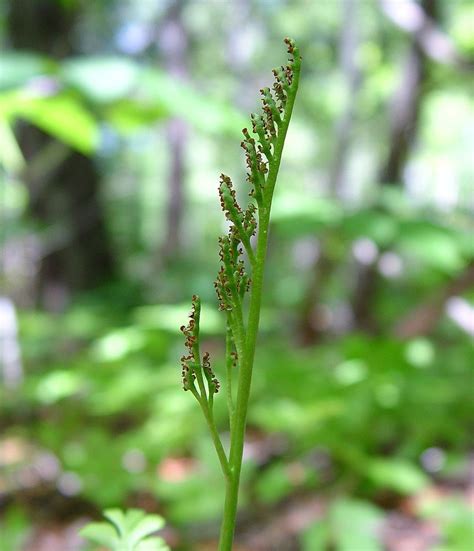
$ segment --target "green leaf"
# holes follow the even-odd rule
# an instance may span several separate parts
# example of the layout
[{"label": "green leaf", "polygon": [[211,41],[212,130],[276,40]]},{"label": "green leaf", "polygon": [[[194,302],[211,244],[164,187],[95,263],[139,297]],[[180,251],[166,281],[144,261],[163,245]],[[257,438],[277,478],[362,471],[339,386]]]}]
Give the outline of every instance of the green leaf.
[{"label": "green leaf", "polygon": [[409,256],[430,267],[442,270],[448,273],[452,273],[463,268],[464,262],[462,252],[463,246],[462,237],[443,227],[426,222],[410,222],[402,225],[398,246],[401,252]]},{"label": "green leaf", "polygon": [[334,539],[337,541],[337,547],[338,551],[353,551],[357,550],[372,551],[382,551],[382,545],[377,539],[377,531],[383,516],[381,512],[375,507],[367,502],[355,500],[343,499],[337,501],[332,505],[330,513],[330,521]]},{"label": "green leaf", "polygon": [[162,538],[154,537],[152,538],[148,538],[142,541],[135,547],[135,551],[169,551],[169,547],[166,544]]},{"label": "green leaf", "polygon": [[329,528],[326,522],[316,522],[309,527],[303,534],[301,539],[302,551],[324,551],[327,549],[327,545],[329,541]]},{"label": "green leaf", "polygon": [[394,490],[402,494],[410,495],[423,489],[428,483],[428,478],[418,467],[402,459],[376,459],[369,462],[367,472],[368,477],[378,486]]},{"label": "green leaf", "polygon": [[16,172],[23,168],[25,162],[21,151],[9,122],[0,118],[0,165],[2,165],[9,171]]},{"label": "green leaf", "polygon": [[147,516],[145,512],[139,509],[130,509],[125,512],[123,522],[124,531],[128,540],[131,535],[135,530],[136,528],[142,521]]},{"label": "green leaf", "polygon": [[128,58],[110,57],[89,57],[85,58],[79,58],[67,61],[62,65],[60,73],[64,82],[78,90],[95,103],[108,103],[122,99],[130,95],[136,86],[140,68],[138,64]]},{"label": "green leaf", "polygon": [[40,55],[27,52],[2,52],[0,59],[0,90],[22,86],[30,79],[37,76],[50,73],[54,70],[55,66],[54,62]]},{"label": "green leaf", "polygon": [[163,106],[156,104],[145,104],[142,102],[129,99],[122,99],[107,108],[104,115],[107,121],[119,132],[123,134],[127,134],[155,122],[168,116],[168,112]]},{"label": "green leaf", "polygon": [[291,237],[295,237],[307,234],[312,234],[322,228],[335,225],[340,221],[342,215],[342,211],[339,205],[331,199],[322,197],[318,198],[309,197],[303,194],[285,191],[276,195],[273,202],[272,213],[273,211],[272,219],[274,223],[278,225],[285,234]]},{"label": "green leaf", "polygon": [[290,480],[285,465],[280,464],[276,464],[267,469],[259,478],[255,487],[256,493],[259,499],[264,503],[273,503],[277,502],[289,494],[294,486]]},{"label": "green leaf", "polygon": [[[148,328],[155,328],[174,333],[178,333],[178,328],[183,318],[186,317],[189,310],[189,304],[182,304],[170,305],[163,304],[158,305],[138,307],[135,311],[134,319],[135,323]],[[201,327],[201,331],[208,334],[220,334],[222,331],[221,317],[212,304],[203,304],[202,309],[203,313]]]},{"label": "green leaf", "polygon": [[79,531],[80,535],[85,538],[98,544],[107,546],[111,549],[116,549],[119,542],[116,530],[111,526],[103,521],[99,523],[90,523]]},{"label": "green leaf", "polygon": [[362,237],[367,237],[379,245],[382,246],[389,244],[395,237],[398,231],[397,222],[394,217],[374,209],[366,209],[349,215],[344,220],[342,226],[347,235],[352,239],[356,239]]},{"label": "green leaf", "polygon": [[179,81],[162,72],[155,69],[145,69],[140,80],[140,89],[149,102],[153,102],[165,109],[172,115],[180,117],[201,130],[211,133],[224,133],[240,136],[242,127],[247,124],[246,118],[230,104],[218,99],[204,96],[187,84]]},{"label": "green leaf", "polygon": [[114,526],[104,523],[93,523],[84,528],[81,534],[85,537],[103,545],[107,545],[114,551],[122,551],[125,549],[128,551],[164,551],[168,549],[162,538],[154,537],[148,538],[152,533],[162,528],[164,524],[164,520],[159,515],[148,515],[143,511],[139,509],[131,509],[124,512],[119,509],[115,508],[105,510],[104,515],[110,522]]},{"label": "green leaf", "polygon": [[104,517],[108,519],[115,527],[119,535],[123,537],[127,532],[125,524],[125,516],[123,512],[119,509],[108,509],[104,511]]},{"label": "green leaf", "polygon": [[0,115],[10,120],[17,118],[25,119],[71,147],[85,154],[89,154],[96,149],[99,141],[99,133],[97,124],[93,116],[76,98],[71,95],[64,93],[58,95],[42,97],[29,95],[21,90],[0,96]]},{"label": "green leaf", "polygon": [[164,521],[161,517],[157,515],[153,515],[149,514],[137,522],[134,528],[130,530],[129,537],[129,542],[135,545],[142,540],[148,536],[161,529],[164,525]]},{"label": "green leaf", "polygon": [[474,513],[468,502],[463,501],[463,499],[458,497],[452,497],[422,505],[421,513],[422,515],[435,521],[438,526],[440,526],[444,541],[447,545],[442,549],[452,549],[467,550],[471,548],[474,540]]}]

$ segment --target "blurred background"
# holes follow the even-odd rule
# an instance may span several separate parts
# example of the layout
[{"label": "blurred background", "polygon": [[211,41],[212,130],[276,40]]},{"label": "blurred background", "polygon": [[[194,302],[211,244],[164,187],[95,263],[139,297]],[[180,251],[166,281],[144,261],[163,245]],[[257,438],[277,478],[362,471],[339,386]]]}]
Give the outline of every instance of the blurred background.
[{"label": "blurred background", "polygon": [[[215,550],[224,489],[212,444],[196,402],[181,389],[179,357],[184,350],[178,327],[186,321],[191,294],[199,292],[204,302],[204,336],[218,375],[223,371],[223,327],[212,284],[218,268],[217,239],[225,227],[217,196],[218,173],[231,174],[244,201],[247,193],[240,132],[259,103],[258,88],[272,82],[271,68],[286,62],[285,35],[297,38],[304,60],[303,76],[275,196],[261,330],[250,409],[236,550],[467,551],[473,543],[474,461],[472,454],[474,335],[474,214],[472,77],[474,52],[474,6],[466,0],[142,0],[3,0],[0,5],[0,204],[1,221],[0,384],[0,551],[81,551],[89,549],[77,534],[79,527],[109,506],[138,507],[163,515],[168,523],[164,534],[173,549]],[[219,398],[216,414],[224,442],[228,439],[225,400]]]}]

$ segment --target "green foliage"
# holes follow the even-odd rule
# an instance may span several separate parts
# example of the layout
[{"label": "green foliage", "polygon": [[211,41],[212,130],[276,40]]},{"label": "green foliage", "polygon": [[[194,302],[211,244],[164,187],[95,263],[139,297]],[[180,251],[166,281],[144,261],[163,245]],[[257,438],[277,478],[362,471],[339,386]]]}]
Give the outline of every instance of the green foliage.
[{"label": "green foliage", "polygon": [[[24,53],[10,53],[2,57],[0,68],[0,116],[1,126],[14,124],[17,119],[23,119],[35,125],[64,143],[85,154],[96,152],[100,144],[100,126],[104,121],[118,132],[126,135],[161,120],[175,116],[181,117],[205,132],[236,134],[242,123],[242,115],[228,104],[199,95],[186,84],[175,81],[158,69],[143,67],[132,59],[108,57],[80,58],[67,60],[60,64],[43,56]],[[7,165],[13,162],[14,150],[6,158]],[[5,141],[6,131],[2,131],[0,138]]]},{"label": "green foliage", "polygon": [[24,545],[28,535],[28,521],[24,513],[21,509],[14,507],[7,511],[4,516],[0,519],[0,532],[1,536],[0,545],[0,551],[20,550]]},{"label": "green foliage", "polygon": [[469,549],[472,544],[474,536],[474,514],[471,507],[461,498],[457,497],[452,497],[446,501],[427,503],[421,508],[421,513],[424,518],[436,521],[441,528],[443,543],[435,547],[435,551],[448,551],[452,549]]},{"label": "green foliage", "polygon": [[428,485],[429,481],[428,477],[417,467],[406,461],[394,459],[372,459],[367,467],[367,476],[377,486],[395,491],[401,494],[413,495],[422,490]]},{"label": "green foliage", "polygon": [[[218,168],[234,175],[237,205],[242,205],[244,172],[231,146],[246,121],[240,112],[253,103],[253,90],[242,81],[263,82],[263,71],[279,60],[278,37],[292,30],[304,48],[306,65],[272,207],[272,245],[268,256],[257,353],[248,416],[248,448],[242,468],[239,501],[246,511],[268,513],[305,495],[319,499],[329,512],[307,532],[303,542],[310,551],[342,544],[335,528],[353,517],[372,533],[373,524],[353,512],[375,503],[397,507],[439,489],[453,495],[464,481],[474,412],[471,393],[474,352],[468,326],[474,297],[472,289],[454,295],[465,318],[453,320],[450,298],[432,328],[404,341],[394,338],[394,328],[415,308],[438,300],[466,275],[474,258],[469,73],[426,57],[414,142],[403,166],[403,180],[386,187],[377,181],[389,144],[389,113],[412,37],[386,19],[376,2],[355,2],[358,44],[353,51],[360,88],[349,94],[340,48],[347,30],[343,3],[291,2],[278,7],[256,2],[236,20],[230,3],[183,3],[182,23],[188,38],[184,79],[174,77],[160,56],[168,38],[155,30],[168,16],[159,3],[62,1],[81,10],[80,22],[66,38],[83,54],[57,61],[36,52],[8,51],[8,41],[0,59],[0,169],[2,281],[18,307],[23,383],[13,391],[0,383],[0,500],[8,505],[0,513],[0,548],[17,551],[39,523],[35,501],[28,499],[40,489],[62,494],[61,476],[76,479],[75,496],[56,496],[75,505],[75,498],[95,510],[155,499],[186,547],[186,536],[210,533],[222,511],[221,497],[226,488],[200,406],[176,385],[176,358],[182,347],[177,329],[189,310],[182,298],[197,292],[201,295],[200,339],[212,356],[212,370],[222,386],[213,403],[214,424],[227,452],[230,442],[225,381],[229,369],[235,398],[238,368],[226,360],[226,330],[210,282],[216,270],[215,236],[234,222],[222,223],[212,182]],[[63,313],[52,313],[37,305],[33,282],[42,261],[62,252],[30,208],[38,198],[46,210],[55,205],[48,169],[43,180],[44,156],[26,162],[14,135],[24,119],[78,151],[94,157],[101,176],[99,194],[120,272],[115,284],[73,297]],[[470,513],[460,497],[445,498],[416,514],[433,522],[441,533],[440,551],[470,548]],[[440,1],[437,26],[455,48],[455,57],[467,68],[474,47],[467,3]],[[189,123],[182,153],[182,219],[169,217],[171,151],[167,122],[175,116]],[[351,318],[355,288],[365,272],[376,274],[366,307],[375,321],[369,332]],[[327,184],[340,150],[337,130],[346,113],[353,113],[343,162],[344,188],[336,195]],[[19,483],[35,469],[34,459],[44,453],[54,456],[60,471],[58,480],[43,480],[31,492]],[[170,220],[176,221],[182,240],[169,257],[160,255]],[[305,308],[316,331],[315,346],[299,347]],[[122,34],[150,38],[143,50],[122,55]],[[229,214],[245,229],[228,185],[221,187]],[[354,253],[360,242],[372,248],[374,262],[363,265]],[[429,448],[439,449],[440,463],[431,470],[423,458]],[[257,158],[260,121],[254,117],[257,152],[245,145],[251,166]],[[45,182],[37,196],[29,184],[31,176]],[[3,453],[12,443],[28,455]],[[5,34],[7,9],[0,14],[0,34]],[[55,515],[53,498],[40,513]],[[233,294],[245,287],[237,274]],[[244,250],[245,273],[251,268]],[[383,270],[387,259],[395,270]],[[381,545],[376,538],[367,547]]]},{"label": "green foliage", "polygon": [[382,512],[369,503],[356,500],[338,499],[331,506],[325,518],[305,531],[302,540],[303,551],[323,551],[330,546],[337,551],[352,551],[356,550],[373,551],[382,551],[383,547],[379,542],[378,533],[382,516]]},{"label": "green foliage", "polygon": [[56,64],[44,56],[29,52],[4,52],[0,61],[0,90],[4,90],[17,87],[22,86],[29,80],[41,74],[52,72],[56,69]]},{"label": "green foliage", "polygon": [[138,509],[131,509],[124,512],[118,509],[109,509],[104,511],[104,515],[108,522],[91,523],[82,529],[80,533],[85,538],[106,548],[111,551],[165,551],[169,549],[162,538],[150,535],[163,528],[164,521],[160,516],[148,514]]},{"label": "green foliage", "polygon": [[20,90],[19,92],[4,93],[0,98],[0,116],[10,122],[18,118],[26,120],[59,139],[64,143],[83,153],[88,154],[97,148],[99,141],[99,137],[97,124],[90,112],[72,95],[65,93],[44,97],[32,95]]}]

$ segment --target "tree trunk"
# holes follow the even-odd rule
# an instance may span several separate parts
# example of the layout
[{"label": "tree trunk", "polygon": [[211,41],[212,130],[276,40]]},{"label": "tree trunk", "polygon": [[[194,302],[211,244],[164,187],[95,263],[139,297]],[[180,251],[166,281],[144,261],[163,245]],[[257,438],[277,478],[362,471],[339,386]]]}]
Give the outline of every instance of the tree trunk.
[{"label": "tree trunk", "polygon": [[[389,145],[388,150],[379,170],[379,181],[381,185],[398,186],[403,185],[403,171],[418,131],[420,111],[427,77],[428,59],[425,51],[420,44],[418,33],[413,33],[410,48],[406,58],[399,86],[393,97],[390,116]],[[373,332],[377,330],[377,325],[372,313],[379,279],[377,267],[374,262],[371,266],[361,266],[357,275],[356,284],[351,303],[355,327]],[[424,16],[432,25],[437,19],[438,14],[437,5],[437,0],[423,0],[422,5]],[[405,9],[400,5],[399,10]]]},{"label": "tree trunk", "polygon": [[[76,291],[92,288],[109,280],[115,273],[112,253],[99,196],[100,186],[100,177],[93,160],[58,143],[57,148],[64,148],[64,153],[52,163],[47,174],[38,175],[29,170],[25,171],[25,181],[30,193],[30,212],[45,231],[46,237],[40,252],[41,261],[37,275],[37,301],[48,309],[61,309],[70,294]],[[10,0],[7,22],[7,30],[12,47],[19,50],[34,50],[58,59],[76,53],[72,41],[72,30],[78,14],[75,8],[55,0],[32,1],[28,0]],[[30,125],[22,124],[18,126],[18,139],[26,161],[30,162],[43,152],[55,148],[54,140],[43,132]]]},{"label": "tree trunk", "polygon": [[[343,18],[339,46],[340,69],[344,76],[347,99],[345,107],[335,124],[334,133],[335,145],[328,180],[328,189],[330,194],[335,197],[343,195],[346,173],[347,162],[351,151],[352,132],[355,119],[356,98],[361,85],[361,75],[356,58],[358,42],[358,8],[356,0],[344,0],[341,4]],[[300,307],[300,317],[298,327],[298,342],[304,346],[315,344],[323,335],[327,328],[321,315],[322,310],[321,305],[325,285],[337,267],[337,262],[332,258],[329,250],[332,239],[331,230],[327,230],[325,234],[321,236],[319,253],[311,269],[310,280]]]},{"label": "tree trunk", "polygon": [[[166,219],[165,239],[162,245],[159,265],[161,269],[181,251],[182,226],[184,207],[185,152],[188,132],[186,123],[182,119],[174,118],[168,124],[166,130],[169,149],[168,197]],[[184,0],[174,2],[170,8],[161,28],[160,35],[160,46],[165,56],[165,65],[170,75],[177,79],[183,80],[187,79],[187,35],[182,19],[182,11],[185,4]]]}]

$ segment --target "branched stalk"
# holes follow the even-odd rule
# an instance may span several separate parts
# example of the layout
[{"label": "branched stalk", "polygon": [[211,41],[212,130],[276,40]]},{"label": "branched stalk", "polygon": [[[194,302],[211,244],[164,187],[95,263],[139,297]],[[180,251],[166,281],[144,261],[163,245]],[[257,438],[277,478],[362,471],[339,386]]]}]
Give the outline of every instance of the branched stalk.
[{"label": "branched stalk", "polygon": [[[219,389],[219,384],[210,366],[208,352],[201,357],[199,346],[200,301],[198,296],[193,297],[193,306],[188,325],[181,328],[185,336],[188,354],[182,357],[183,390],[190,390],[198,401],[204,414],[226,481],[226,492],[219,544],[219,551],[231,551],[235,528],[249,397],[257,338],[258,334],[269,229],[271,206],[284,146],[298,87],[301,60],[298,49],[293,40],[285,39],[290,57],[288,64],[272,71],[275,77],[272,93],[268,87],[261,90],[263,107],[263,114],[251,116],[254,137],[244,128],[242,146],[245,152],[248,170],[247,178],[252,187],[250,194],[253,199],[244,211],[238,204],[231,179],[222,173],[219,188],[222,209],[231,224],[229,233],[219,239],[221,266],[215,284],[221,310],[227,312],[226,341],[226,391],[231,439],[228,457],[223,447],[214,421],[213,410],[214,395]],[[232,372],[235,365],[238,370],[236,399],[234,404],[232,384]],[[243,305],[245,294],[250,290],[247,319],[245,323]],[[251,237],[257,234],[255,250],[252,246]],[[247,254],[247,264],[242,257],[244,250]]]}]

